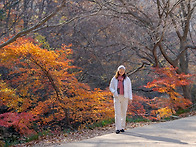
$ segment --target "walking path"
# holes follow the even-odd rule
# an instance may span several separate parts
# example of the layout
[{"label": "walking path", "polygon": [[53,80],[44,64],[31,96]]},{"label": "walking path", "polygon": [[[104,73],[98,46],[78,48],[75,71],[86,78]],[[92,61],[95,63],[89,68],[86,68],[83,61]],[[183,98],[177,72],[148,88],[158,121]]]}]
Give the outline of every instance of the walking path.
[{"label": "walking path", "polygon": [[191,116],[193,117],[189,117],[176,120],[151,125],[138,128],[130,129],[131,130],[126,130],[126,132],[119,134],[112,133],[85,140],[78,142],[63,144],[62,144],[57,147],[138,147],[136,146],[143,147],[175,147],[186,147],[184,146],[192,147],[196,147],[196,116]]}]

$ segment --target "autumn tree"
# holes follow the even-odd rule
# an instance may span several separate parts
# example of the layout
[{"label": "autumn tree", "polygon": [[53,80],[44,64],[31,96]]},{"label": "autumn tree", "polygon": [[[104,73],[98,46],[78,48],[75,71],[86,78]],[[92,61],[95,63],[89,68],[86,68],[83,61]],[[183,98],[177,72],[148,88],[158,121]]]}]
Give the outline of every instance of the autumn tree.
[{"label": "autumn tree", "polygon": [[[59,46],[64,42],[68,43],[73,42],[73,49],[76,50],[75,55],[75,63],[85,69],[81,75],[81,80],[85,81],[90,80],[91,86],[99,85],[99,87],[105,88],[113,72],[120,63],[126,64],[129,74],[136,69],[150,65],[154,66],[159,65],[161,66],[168,63],[174,65],[172,60],[175,59],[175,67],[179,66],[178,71],[186,73],[185,68],[180,67],[186,62],[181,62],[179,57],[186,55],[183,53],[187,52],[186,54],[188,61],[195,58],[194,49],[195,25],[195,18],[194,11],[195,6],[194,1],[150,1],[147,5],[145,1],[138,0],[134,1],[119,0],[111,1],[103,0],[94,1],[83,0],[79,1],[70,1],[65,3],[64,8],[61,12],[55,15],[58,17],[53,17],[46,23],[33,31],[35,31],[44,36],[52,47]],[[2,10],[3,26],[10,26],[14,26],[17,28],[27,26],[27,28],[32,27],[31,22],[36,22],[44,17],[46,13],[52,11],[54,6],[60,5],[60,1],[35,1],[27,1],[15,3],[11,1],[2,1],[1,6]],[[6,18],[12,24],[14,17],[7,17],[12,15],[15,10],[25,10],[29,12],[27,16],[26,16],[20,11],[21,20],[12,25],[6,25],[5,22]],[[180,50],[180,45],[182,41],[188,43],[182,54]],[[140,82],[144,81],[140,78],[147,73],[143,72],[140,72],[141,76],[132,75],[134,79],[137,78]],[[182,39],[179,39],[176,31],[181,33],[181,36],[187,36]],[[194,59],[186,65],[195,65]],[[96,69],[93,67],[98,67],[99,71],[98,75],[95,74]],[[183,86],[185,96],[186,91],[187,86]],[[184,28],[187,28],[188,32],[188,37],[186,34]],[[191,73],[194,70],[193,67],[188,69]],[[88,58],[90,64],[86,64],[86,58]],[[14,31],[10,28],[12,36]],[[35,20],[34,16],[40,18]],[[35,13],[33,8],[37,8]],[[97,79],[102,79],[100,83]],[[20,22],[22,24],[17,26]],[[22,6],[22,9],[18,6]],[[189,19],[183,19],[187,17]],[[2,30],[5,30],[2,26]]]},{"label": "autumn tree", "polygon": [[153,100],[155,105],[157,103],[159,109],[155,112],[160,114],[159,117],[164,117],[164,115],[168,116],[169,115],[175,114],[177,110],[181,109],[185,109],[192,104],[190,100],[185,97],[182,96],[177,90],[177,88],[183,85],[190,85],[192,82],[191,78],[193,78],[193,75],[187,74],[177,74],[176,71],[178,69],[175,69],[172,67],[168,68],[168,67],[163,68],[154,68],[155,71],[157,75],[155,77],[153,81],[148,83],[147,86],[144,87],[148,88],[152,88],[153,91],[157,91],[160,93],[167,94],[168,96],[168,98],[159,98],[155,97]]},{"label": "autumn tree", "polygon": [[[81,80],[90,82],[92,87],[98,85],[103,88],[105,88],[111,77],[119,64],[125,64],[128,68],[128,75],[132,76],[135,81],[136,77],[140,82],[146,83],[145,79],[142,77],[150,73],[149,68],[145,68],[144,72],[139,70],[147,66],[163,66],[170,64],[165,55],[178,62],[174,67],[178,67],[178,73],[186,72],[181,70],[180,61],[178,57],[180,54],[180,41],[175,31],[175,26],[170,15],[174,15],[179,30],[183,30],[183,26],[182,22],[186,24],[184,17],[180,15],[183,9],[182,4],[186,7],[185,11],[190,12],[189,19],[190,23],[189,32],[187,38],[188,47],[194,47],[195,27],[195,19],[194,10],[195,6],[193,1],[187,2],[189,1],[150,1],[147,5],[145,1],[138,0],[134,1],[119,0],[111,1],[107,1],[97,0],[99,1],[78,2],[78,7],[73,7],[70,12],[85,10],[86,11],[102,8],[100,12],[93,16],[78,20],[73,22],[72,25],[66,24],[61,28],[57,28],[50,33],[55,34],[55,38],[46,37],[50,44],[53,46],[60,44],[61,40],[72,42],[75,53],[75,64],[85,69],[81,74]],[[195,64],[194,59],[195,57],[194,48],[187,48],[187,57],[190,67],[189,72],[193,73]],[[130,74],[134,71],[140,71],[140,75],[141,76]],[[58,40],[58,42],[54,42],[54,40]],[[189,86],[181,86],[185,88]],[[160,49],[164,50],[165,54]]]},{"label": "autumn tree", "polygon": [[[24,132],[23,128],[28,132],[27,126],[31,126],[30,123],[36,121],[39,127],[56,124],[60,121],[64,122],[65,127],[84,127],[88,124],[104,119],[108,119],[113,117],[112,99],[108,99],[111,94],[106,91],[104,92],[99,89],[95,89],[92,91],[88,85],[83,83],[79,83],[75,77],[78,71],[75,66],[71,65],[71,59],[72,51],[68,46],[62,45],[61,49],[57,49],[54,51],[40,48],[40,46],[35,44],[35,40],[29,39],[21,38],[3,48],[1,55],[1,66],[7,67],[10,70],[9,77],[6,81],[12,88],[14,90],[1,91],[1,103],[8,107],[8,112],[1,115],[2,120],[0,126],[13,126],[18,127],[16,124],[21,121],[19,118],[23,119],[29,115],[29,121],[22,124],[26,127],[19,127],[21,132]],[[9,124],[9,116],[15,115],[16,121],[15,119]],[[4,83],[2,88],[6,90],[6,86]]]},{"label": "autumn tree", "polygon": [[[80,19],[72,23],[74,25],[67,24],[62,28],[57,28],[54,30],[50,31],[51,35],[55,34],[54,39],[49,36],[45,36],[51,46],[56,46],[63,40],[67,42],[71,42],[73,44],[74,56],[74,64],[84,69],[79,78],[80,81],[88,82],[91,87],[100,87],[103,89],[107,87],[110,79],[114,74],[116,69],[121,63],[125,63],[127,67],[129,73],[138,67],[141,64],[134,61],[139,59],[136,58],[134,53],[128,46],[127,42],[125,42],[126,38],[131,40],[131,36],[127,35],[128,30],[124,28],[128,28],[126,21],[119,20],[119,19],[112,16],[104,16],[101,12],[96,15],[82,19]],[[83,9],[87,10],[92,9],[97,5],[92,2],[87,2],[83,5]],[[68,35],[63,35],[66,33]]]},{"label": "autumn tree", "polygon": [[142,118],[152,120],[160,120],[165,118],[172,117],[172,115],[176,115],[176,113],[180,110],[184,110],[189,109],[192,104],[192,102],[188,99],[184,98],[179,92],[178,87],[182,86],[183,85],[190,85],[194,76],[195,75],[185,74],[177,74],[175,69],[172,67],[170,67],[160,68],[157,67],[152,69],[157,73],[153,75],[154,79],[153,81],[147,83],[146,88],[150,88],[154,91],[161,93],[162,94],[152,98],[142,96],[134,95],[131,103],[129,103],[128,112],[128,116],[131,117],[138,118]]},{"label": "autumn tree", "polygon": [[[128,24],[132,24],[132,39],[126,41],[131,44],[129,48],[133,50],[138,56],[154,66],[164,66],[164,64],[171,64],[174,68],[178,67],[177,74],[185,73],[189,73],[188,65],[189,65],[190,58],[195,58],[195,55],[190,53],[195,51],[196,48],[194,40],[195,35],[194,29],[195,31],[195,26],[194,22],[195,18],[195,8],[196,6],[194,0],[180,1],[182,0],[170,1],[171,0],[163,1],[159,0],[155,1],[149,1],[148,5],[145,1],[139,1],[141,0],[133,1],[121,0],[109,1],[96,1],[105,7],[105,15],[110,14],[110,16],[115,16],[122,20],[124,19]],[[187,98],[191,99],[190,90],[190,86],[184,85],[186,86],[182,86],[183,91],[183,95]],[[140,31],[138,34],[138,29]]]}]

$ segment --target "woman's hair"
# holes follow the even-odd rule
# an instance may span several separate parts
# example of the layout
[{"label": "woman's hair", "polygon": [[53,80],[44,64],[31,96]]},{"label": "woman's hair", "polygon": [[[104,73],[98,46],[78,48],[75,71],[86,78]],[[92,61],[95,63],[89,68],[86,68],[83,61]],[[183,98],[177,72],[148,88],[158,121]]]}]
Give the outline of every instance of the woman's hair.
[{"label": "woman's hair", "polygon": [[[118,78],[120,74],[119,75],[119,71],[118,69],[115,75],[115,78],[118,79]],[[126,74],[125,73],[122,75],[124,79],[126,78]]]}]

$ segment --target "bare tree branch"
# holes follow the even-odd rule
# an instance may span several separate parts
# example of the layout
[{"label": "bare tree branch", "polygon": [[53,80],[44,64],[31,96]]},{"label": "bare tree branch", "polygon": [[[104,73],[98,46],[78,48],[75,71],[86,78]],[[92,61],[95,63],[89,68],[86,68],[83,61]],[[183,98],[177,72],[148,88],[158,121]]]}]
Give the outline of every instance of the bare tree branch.
[{"label": "bare tree branch", "polygon": [[160,42],[159,44],[159,48],[161,52],[164,57],[173,67],[177,67],[177,63],[174,61],[178,61],[176,60],[172,60],[167,54],[165,50],[164,50],[162,45],[161,44]]},{"label": "bare tree branch", "polygon": [[[151,26],[151,22],[148,20],[144,20],[144,18],[142,18],[135,13],[131,11],[130,10],[127,6],[125,2],[123,1],[125,0],[119,0],[124,6],[126,8],[127,12],[127,14],[130,14],[131,15],[138,20],[144,24],[148,25],[146,26]],[[126,14],[125,12],[124,14]]]},{"label": "bare tree branch", "polygon": [[176,61],[179,60],[179,59],[184,52],[188,49],[190,48],[191,49],[196,49],[196,46],[187,45],[178,55],[176,59],[175,58]]},{"label": "bare tree branch", "polygon": [[[151,56],[147,53],[143,51],[140,51],[144,53],[144,54],[140,54],[138,50],[135,50],[137,55],[137,56],[150,62],[150,63],[154,63],[153,60],[152,56]],[[143,55],[145,54],[146,56]]]},{"label": "bare tree branch", "polygon": [[29,28],[22,31],[21,31],[5,42],[0,45],[0,49],[9,44],[13,42],[18,38],[27,34],[34,30],[38,29],[40,27],[46,22],[56,15],[65,5],[65,1],[67,0],[63,0],[62,4],[58,7],[50,14],[41,20],[40,22],[33,26]]},{"label": "bare tree branch", "polygon": [[170,16],[173,24],[176,31],[176,33],[179,39],[181,40],[182,39],[182,35],[181,35],[179,30],[178,29],[177,24],[172,14],[170,12]]},{"label": "bare tree branch", "polygon": [[141,69],[146,65],[151,65],[149,63],[143,62],[142,65],[133,71],[127,72],[128,77],[129,76],[132,75]]},{"label": "bare tree branch", "polygon": [[110,56],[117,53],[122,51],[126,49],[127,47],[126,46],[121,49],[113,52],[105,55],[106,57],[109,56]]},{"label": "bare tree branch", "polygon": [[194,9],[193,7],[190,11],[189,9],[189,12],[186,17],[185,25],[183,38],[186,38],[188,34],[190,26],[190,22],[192,15],[194,11]]},{"label": "bare tree branch", "polygon": [[33,31],[34,32],[36,32],[43,29],[48,28],[58,27],[63,25],[68,24],[74,21],[74,20],[87,18],[93,16],[98,15],[98,14],[101,10],[100,8],[97,12],[87,15],[81,16],[83,15],[79,16],[81,15],[75,16],[76,17],[72,18],[71,19],[66,21],[62,23],[51,25],[47,25],[39,28]]}]

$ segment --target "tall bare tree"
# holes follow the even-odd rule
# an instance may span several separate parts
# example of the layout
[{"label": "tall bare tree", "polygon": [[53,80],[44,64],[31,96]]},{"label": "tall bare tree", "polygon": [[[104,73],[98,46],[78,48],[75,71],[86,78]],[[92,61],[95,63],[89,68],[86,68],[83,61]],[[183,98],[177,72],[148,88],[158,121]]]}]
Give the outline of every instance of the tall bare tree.
[{"label": "tall bare tree", "polygon": [[[110,14],[115,16],[122,17],[127,20],[130,20],[138,26],[132,26],[135,28],[139,26],[138,30],[139,29],[144,31],[144,33],[140,40],[128,40],[135,45],[135,50],[138,56],[146,60],[151,63],[155,66],[161,66],[163,58],[168,63],[174,67],[178,67],[177,73],[190,73],[188,68],[190,57],[190,50],[195,50],[196,48],[194,40],[189,37],[196,38],[193,35],[194,32],[190,31],[190,27],[192,22],[195,15],[195,11],[196,3],[194,0],[159,0],[153,1],[149,0],[147,4],[146,1],[140,0],[132,1],[134,0],[100,0],[99,3],[104,7],[106,15]],[[190,91],[190,87],[186,86],[182,86],[184,97],[191,99]]]}]

